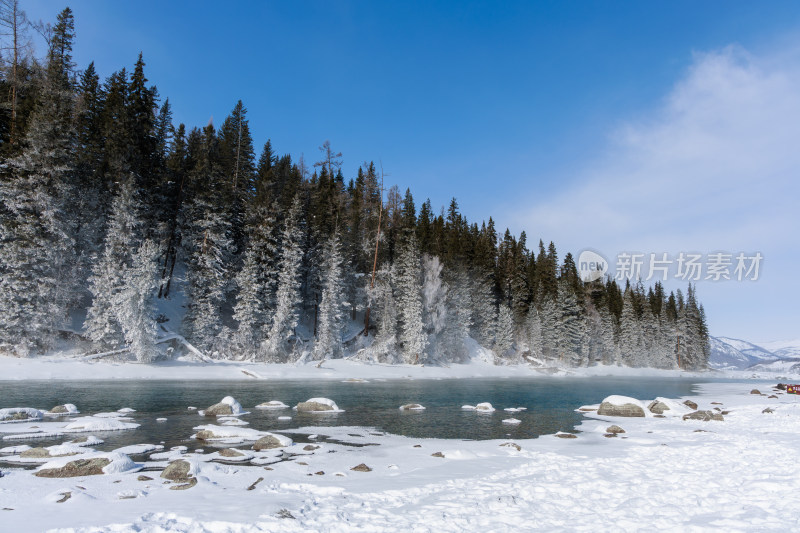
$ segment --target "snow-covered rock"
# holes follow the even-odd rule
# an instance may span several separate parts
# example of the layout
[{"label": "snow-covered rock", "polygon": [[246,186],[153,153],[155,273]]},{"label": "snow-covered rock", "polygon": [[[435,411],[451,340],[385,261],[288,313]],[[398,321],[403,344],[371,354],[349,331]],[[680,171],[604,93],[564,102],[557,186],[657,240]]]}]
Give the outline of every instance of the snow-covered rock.
[{"label": "snow-covered rock", "polygon": [[56,459],[41,466],[33,475],[39,477],[59,478],[121,473],[141,470],[141,466],[131,460],[127,455],[116,452],[105,453],[97,452],[86,454],[79,459],[65,458]]},{"label": "snow-covered rock", "polygon": [[645,417],[645,411],[642,402],[634,398],[616,395],[612,395],[605,398],[598,409],[597,414],[603,416],[638,417]]},{"label": "snow-covered rock", "polygon": [[257,440],[252,446],[253,450],[258,451],[269,449],[291,446],[294,442],[292,440],[284,436],[270,433],[267,433]]},{"label": "snow-covered rock", "polygon": [[494,412],[495,410],[491,403],[487,402],[483,402],[478,404],[475,406],[475,411],[480,412],[488,413],[490,412]]},{"label": "snow-covered rock", "polygon": [[118,431],[138,428],[140,424],[125,421],[115,418],[109,418],[93,416],[88,416],[75,419],[64,427],[61,431],[65,433],[94,432],[101,431]]},{"label": "snow-covered rock", "polygon": [[521,420],[514,418],[508,418],[510,419],[505,419],[501,421],[505,424],[516,425],[521,423]]},{"label": "snow-covered rock", "polygon": [[475,406],[471,405],[462,405],[461,408],[463,410],[475,410]]},{"label": "snow-covered rock", "polygon": [[334,401],[327,398],[315,397],[303,402],[298,403],[296,407],[298,412],[310,412],[314,413],[327,412],[343,412]]},{"label": "snow-covered rock", "polygon": [[270,436],[274,436],[283,440],[280,442],[289,442],[285,446],[291,445],[291,439],[277,435],[268,432],[260,431],[250,428],[212,425],[204,425],[193,428],[198,432],[191,437],[199,440],[229,442],[257,441],[263,437]]},{"label": "snow-covered rock", "polygon": [[416,403],[410,403],[412,404],[407,404],[403,405],[398,409],[403,410],[419,411],[427,409],[426,408],[420,404]]},{"label": "snow-covered rock", "polygon": [[285,409],[289,407],[289,406],[282,402],[277,400],[272,400],[267,402],[264,402],[256,406],[257,409],[272,410],[276,410]]},{"label": "snow-covered rock", "polygon": [[119,453],[130,455],[138,455],[147,453],[155,451],[159,451],[164,449],[164,445],[144,444],[138,444],[121,447],[113,451]]},{"label": "snow-covered rock", "polygon": [[46,414],[53,415],[72,415],[79,414],[77,407],[73,404],[68,403],[66,404],[58,405],[49,410]]},{"label": "snow-covered rock", "polygon": [[19,407],[15,408],[8,408],[0,409],[0,423],[7,422],[18,422],[34,420],[41,420],[45,416],[43,412],[37,409],[24,407]]},{"label": "snow-covered rock", "polygon": [[203,412],[204,416],[229,416],[233,415],[236,416],[246,414],[242,408],[241,404],[231,396],[226,396],[220,402],[209,407]]}]

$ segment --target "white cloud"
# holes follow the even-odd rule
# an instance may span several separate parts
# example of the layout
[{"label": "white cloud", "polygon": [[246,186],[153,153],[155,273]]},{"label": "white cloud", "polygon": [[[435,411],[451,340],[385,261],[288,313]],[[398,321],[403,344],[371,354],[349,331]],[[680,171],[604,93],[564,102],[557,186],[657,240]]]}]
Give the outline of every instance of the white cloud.
[{"label": "white cloud", "polygon": [[[510,226],[529,228],[536,234],[554,238],[563,253],[591,246],[611,256],[626,249],[645,252],[716,251],[761,251],[765,257],[765,271],[757,290],[738,288],[733,284],[700,284],[700,294],[711,316],[712,333],[732,332],[748,323],[747,334],[763,338],[778,335],[797,336],[800,313],[779,301],[778,295],[788,290],[800,295],[800,283],[791,277],[800,258],[800,213],[800,52],[799,46],[757,56],[733,45],[722,50],[696,54],[690,68],[651,115],[629,122],[612,134],[603,157],[588,164],[567,189],[544,199],[537,205],[514,209]],[[775,314],[780,316],[746,318],[743,314],[747,308]]]}]

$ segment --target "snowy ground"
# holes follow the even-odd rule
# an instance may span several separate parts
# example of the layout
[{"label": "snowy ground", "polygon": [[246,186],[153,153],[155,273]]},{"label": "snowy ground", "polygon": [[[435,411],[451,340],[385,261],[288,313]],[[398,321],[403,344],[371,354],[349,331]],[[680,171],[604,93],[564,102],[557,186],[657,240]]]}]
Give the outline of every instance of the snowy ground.
[{"label": "snowy ground", "polygon": [[[201,452],[140,447],[148,453],[132,456],[133,466],[115,455],[110,474],[55,480],[35,477],[30,470],[4,470],[0,483],[0,530],[39,531],[60,527],[62,531],[234,532],[257,531],[494,531],[538,529],[584,531],[691,530],[758,531],[797,530],[800,525],[800,444],[800,398],[761,387],[763,395],[750,394],[751,384],[715,383],[701,386],[700,395],[692,398],[703,409],[725,412],[723,421],[685,421],[679,416],[690,410],[672,402],[666,417],[622,418],[587,414],[574,440],[549,436],[505,445],[507,441],[466,441],[406,438],[359,427],[307,428],[282,433],[296,441],[289,449],[251,452],[251,439],[212,446],[197,440]],[[138,467],[162,467],[175,458],[188,458],[198,484],[186,490],[174,490],[155,470],[137,471]],[[221,464],[217,450],[223,446],[239,448],[250,458],[257,454],[258,465]],[[48,432],[68,422],[47,420],[0,425],[2,433],[29,431],[31,425]],[[123,418],[125,413],[85,416],[82,425],[89,432],[93,425]],[[603,436],[612,423],[626,431],[613,438]],[[36,445],[34,441],[3,441],[4,446]],[[3,453],[17,455],[23,450],[8,448]],[[363,462],[370,471],[351,470]],[[78,435],[68,434],[63,441],[73,441]],[[57,451],[75,450],[75,443]],[[93,457],[90,444],[81,446]]]},{"label": "snowy ground", "polygon": [[800,374],[730,370],[726,371],[690,372],[597,365],[585,368],[537,368],[526,365],[497,366],[491,363],[490,351],[473,357],[469,364],[455,364],[448,367],[429,367],[418,365],[395,365],[360,362],[342,359],[328,360],[320,365],[316,362],[293,364],[275,364],[219,361],[204,363],[187,358],[180,358],[170,362],[151,364],[117,363],[100,360],[85,360],[59,356],[53,356],[24,359],[0,356],[0,380],[92,380],[135,379],[186,380],[310,379],[394,379],[413,378],[418,379],[492,377],[533,377],[545,375],[576,376],[605,376],[700,377],[709,376],[714,378],[800,380]]}]

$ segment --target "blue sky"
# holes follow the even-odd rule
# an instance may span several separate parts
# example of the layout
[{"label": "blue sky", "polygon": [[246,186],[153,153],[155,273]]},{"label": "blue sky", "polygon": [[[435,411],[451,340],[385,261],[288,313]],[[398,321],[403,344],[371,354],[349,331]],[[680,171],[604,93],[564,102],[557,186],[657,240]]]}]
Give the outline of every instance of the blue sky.
[{"label": "blue sky", "polygon": [[[796,213],[800,105],[796,82],[800,80],[800,6],[797,2],[314,2],[138,2],[72,1],[77,35],[74,56],[80,68],[94,60],[101,76],[133,63],[142,50],[148,77],[173,104],[175,122],[204,126],[212,116],[218,125],[241,98],[246,107],[258,149],[270,137],[277,151],[314,162],[325,139],[342,154],[347,178],[366,160],[381,161],[392,183],[411,188],[419,205],[428,196],[436,207],[457,196],[463,213],[473,221],[493,216],[500,227],[527,231],[530,241],[555,240],[561,255],[590,247],[612,258],[619,252],[763,252],[761,280],[749,283],[700,281],[697,291],[708,312],[712,333],[762,341],[800,337],[800,313],[793,299],[800,295],[797,273],[800,218]],[[61,3],[27,0],[22,3],[30,18],[53,20]]]}]

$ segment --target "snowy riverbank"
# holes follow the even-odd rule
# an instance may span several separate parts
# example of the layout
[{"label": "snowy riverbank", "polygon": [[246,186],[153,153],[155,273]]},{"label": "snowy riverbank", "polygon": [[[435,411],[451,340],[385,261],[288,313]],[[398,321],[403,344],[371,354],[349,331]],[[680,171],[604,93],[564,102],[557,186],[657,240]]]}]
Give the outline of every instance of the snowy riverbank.
[{"label": "snowy riverbank", "polygon": [[538,368],[526,365],[499,366],[488,362],[486,358],[475,357],[469,364],[454,364],[446,367],[376,364],[342,359],[328,360],[318,366],[318,362],[291,364],[274,364],[221,361],[204,363],[188,358],[181,358],[170,362],[151,364],[118,363],[101,360],[87,361],[58,356],[31,358],[0,357],[0,382],[7,380],[138,380],[183,380],[316,379],[422,379],[565,376],[605,376],[700,377],[743,379],[800,379],[797,375],[733,370],[723,371],[691,372],[610,366],[596,366],[580,368]]},{"label": "snowy riverbank", "polygon": [[[77,478],[51,479],[34,477],[31,471],[5,469],[0,484],[1,523],[15,531],[37,531],[60,527],[65,531],[172,531],[189,532],[306,531],[501,531],[511,529],[565,529],[577,531],[660,529],[670,531],[714,530],[739,531],[796,529],[800,503],[794,496],[800,488],[800,449],[795,442],[800,429],[800,397],[782,394],[760,385],[763,395],[751,394],[751,385],[740,383],[704,384],[692,399],[701,410],[724,411],[724,421],[683,420],[681,416],[625,418],[587,414],[576,438],[564,439],[550,435],[534,440],[465,441],[412,438],[383,434],[364,427],[304,428],[285,433],[297,442],[276,452],[268,464],[243,466],[210,461],[218,448],[197,440],[204,453],[176,450],[132,457],[138,466],[165,467],[168,460],[182,458],[188,461],[198,482],[187,490],[170,490],[158,471],[122,472]],[[296,437],[312,433],[329,437],[309,444]],[[604,436],[612,423],[626,431],[611,439]],[[249,444],[226,444],[249,453]]]}]

